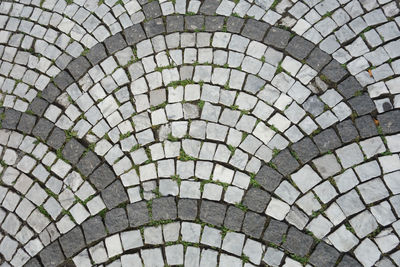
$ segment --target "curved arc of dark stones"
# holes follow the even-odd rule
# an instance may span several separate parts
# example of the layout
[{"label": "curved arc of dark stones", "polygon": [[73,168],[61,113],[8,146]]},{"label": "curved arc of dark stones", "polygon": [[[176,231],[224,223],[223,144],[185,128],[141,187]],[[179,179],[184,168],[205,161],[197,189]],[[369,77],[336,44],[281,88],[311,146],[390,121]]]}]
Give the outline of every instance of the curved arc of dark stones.
[{"label": "curved arc of dark stones", "polygon": [[[165,30],[163,19],[159,18],[140,24],[134,25],[96,45],[90,49],[86,56],[81,56],[75,59],[62,71],[54,79],[54,84],[49,84],[42,93],[42,98],[36,97],[30,105],[29,110],[40,117],[49,104],[54,102],[57,97],[73,82],[83,76],[89,68],[112,54],[128,46],[134,45],[143,40],[164,33],[170,33],[184,31],[183,26],[175,25],[175,21],[182,21],[185,19],[187,30],[194,30],[201,29],[206,21],[214,16],[207,16],[199,15],[187,17],[173,15],[165,17],[167,26],[167,30]],[[227,18],[227,25],[214,25],[210,32],[220,31],[226,28],[227,32],[239,34],[248,38],[262,42],[290,55],[298,60],[304,60],[314,68],[321,70],[324,75],[335,83],[339,82],[339,90],[348,100],[352,95],[347,92],[352,89],[348,87],[349,80],[360,87],[357,81],[353,78],[348,76],[348,72],[344,70],[336,60],[331,60],[330,56],[308,41],[301,37],[297,36],[290,39],[291,33],[275,27],[271,27],[269,24],[250,19],[244,24],[245,20],[233,17]],[[14,125],[5,123],[2,127],[8,129],[17,129],[19,118],[24,116],[24,120],[32,120],[32,115],[26,113],[18,115],[15,110],[7,109],[5,112],[5,120],[8,121],[7,117],[19,117]],[[278,165],[280,157],[285,158],[289,157],[295,160],[290,154],[289,149],[285,149],[272,161],[277,165],[279,171],[284,175],[290,174],[294,170],[288,170],[282,166]],[[326,57],[328,62],[324,62],[323,66],[319,63],[313,61],[309,54],[322,58]],[[284,41],[277,44],[272,42],[276,39],[277,33],[287,37]],[[195,19],[201,22],[196,24],[194,28],[189,25],[190,19]],[[43,118],[37,120],[38,123],[49,124],[50,122]],[[34,102],[41,102],[41,108],[38,109],[34,107]],[[103,184],[99,184],[96,188],[102,190],[108,185]],[[368,95],[358,96],[353,98],[367,97],[369,99]],[[339,71],[339,76],[335,75],[335,71]],[[107,165],[107,167],[112,173],[112,169]],[[296,170],[300,165],[297,162]],[[59,149],[58,145],[53,149]]]},{"label": "curved arc of dark stones", "polygon": [[[68,262],[74,256],[78,254],[83,250],[92,246],[108,237],[121,232],[175,222],[189,222],[203,224],[220,230],[226,228],[230,231],[242,233],[248,238],[258,241],[267,246],[274,244],[285,250],[286,254],[298,256],[302,258],[309,257],[311,262],[317,266],[330,266],[332,259],[326,259],[326,263],[318,254],[317,246],[323,247],[323,250],[333,254],[336,258],[333,264],[344,257],[348,258],[356,266],[362,266],[348,253],[341,253],[332,246],[324,242],[318,242],[311,236],[284,222],[275,220],[264,214],[260,214],[249,210],[245,211],[234,206],[207,200],[182,199],[173,197],[154,198],[150,208],[145,200],[131,204],[125,207],[115,208],[108,212],[115,214],[109,216],[105,215],[104,219],[97,215],[86,221],[80,226],[75,227],[45,248],[34,258],[29,262],[41,261],[44,266],[53,266]],[[119,224],[117,229],[112,229],[111,232],[106,232],[108,222],[116,221],[112,218],[117,213],[124,222]]]}]

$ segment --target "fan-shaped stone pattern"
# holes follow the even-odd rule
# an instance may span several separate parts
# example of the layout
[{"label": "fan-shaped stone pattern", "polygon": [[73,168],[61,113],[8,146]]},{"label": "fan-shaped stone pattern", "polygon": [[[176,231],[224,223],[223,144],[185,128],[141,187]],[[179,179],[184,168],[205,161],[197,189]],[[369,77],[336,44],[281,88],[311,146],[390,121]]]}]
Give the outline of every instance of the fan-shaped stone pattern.
[{"label": "fan-shaped stone pattern", "polygon": [[[385,225],[390,224],[392,219],[384,221],[379,217],[379,213],[390,209],[390,205],[395,205],[396,197],[391,195],[396,189],[393,185],[393,177],[388,176],[387,181],[385,179],[385,186],[379,179],[363,178],[363,170],[371,171],[372,166],[380,165],[384,173],[389,173],[397,170],[396,163],[399,155],[379,155],[379,153],[390,153],[390,151],[396,151],[396,146],[393,147],[393,140],[397,140],[397,136],[389,136],[391,141],[386,148],[380,138],[369,138],[377,134],[375,127],[367,127],[366,123],[373,123],[370,116],[364,116],[354,121],[363,139],[368,137],[360,143],[361,149],[357,148],[357,145],[352,143],[338,150],[340,139],[344,142],[350,142],[356,138],[358,134],[350,119],[338,125],[336,134],[332,129],[325,130],[312,140],[307,138],[280,153],[274,160],[270,167],[278,169],[283,175],[288,175],[292,174],[293,182],[284,184],[285,181],[280,182],[282,178],[276,173],[266,167],[262,168],[264,173],[272,174],[274,178],[271,183],[268,178],[263,180],[262,175],[257,176],[256,180],[264,182],[262,185],[265,189],[268,187],[272,195],[271,199],[260,193],[260,189],[252,188],[247,192],[244,201],[250,210],[256,211],[247,217],[247,227],[243,227],[242,231],[251,231],[253,226],[253,222],[257,221],[259,215],[255,212],[262,212],[267,209],[265,212],[274,216],[283,216],[282,211],[284,211],[291,207],[281,209],[285,204],[277,198],[283,199],[287,202],[296,201],[296,189],[305,194],[304,201],[310,201],[306,197],[311,196],[315,194],[318,203],[314,208],[321,204],[336,204],[346,213],[350,214],[355,210],[347,210],[346,205],[350,198],[357,203],[360,214],[356,215],[349,215],[353,217],[347,225],[338,227],[337,231],[328,238],[340,250],[344,252],[352,248],[348,244],[341,244],[341,237],[346,236],[345,240],[352,240],[356,243],[358,241],[353,238],[355,234],[361,239],[373,231],[377,220],[380,225]],[[382,243],[377,240],[383,237],[391,240],[397,238],[394,234],[386,235],[387,232],[375,237],[375,231],[374,234],[363,240],[353,253],[366,265],[379,259],[379,251],[371,240],[374,238],[381,251],[390,249],[381,247]],[[331,177],[342,167],[346,169],[362,162],[363,155],[366,159],[373,157],[364,165],[355,167],[353,172],[358,175],[350,179],[355,183],[348,190],[352,189],[347,196],[342,198],[332,199],[332,189],[341,191],[340,186],[335,184],[342,177],[334,176],[331,181]],[[349,102],[352,108],[360,115],[368,114],[375,107],[367,95],[361,95],[350,100]],[[295,202],[300,209],[293,206],[286,218],[288,221],[294,218],[297,219],[291,223],[301,230],[305,226],[303,212],[307,213],[306,207],[299,202]],[[242,35],[256,39],[263,40],[258,35],[269,27],[255,21],[251,21],[246,23],[242,31]],[[199,16],[195,16],[192,18],[185,17],[186,29],[200,29],[204,22],[207,28],[207,21],[223,22],[221,20]],[[207,220],[207,214],[213,217],[212,223],[217,225],[221,224],[222,219],[215,214],[215,210],[219,210],[222,214],[223,207],[219,203],[215,204],[209,202],[204,206],[213,207],[212,211],[203,211],[200,215],[200,219]],[[389,112],[380,117],[385,127],[385,133],[396,133],[396,121],[395,116],[396,112]],[[326,74],[331,76],[331,80],[342,79],[343,72],[337,62],[331,63],[324,70]],[[144,27],[149,36],[155,36],[163,30],[159,19],[149,23]],[[307,44],[307,42],[300,39],[299,42],[289,44],[289,48],[286,50],[291,50],[294,58],[300,58],[304,57],[303,51],[299,48],[297,43]],[[12,128],[16,127],[15,121],[20,118],[19,114],[6,110],[6,118],[5,123],[6,127]],[[321,234],[321,229],[317,229],[320,224],[326,224],[326,218],[316,213],[315,222],[307,225],[307,229],[313,228],[318,230],[312,232]],[[113,42],[107,42],[105,51],[115,51],[123,46],[124,41],[119,34],[115,39],[116,47],[112,47]],[[161,12],[157,11],[157,4],[153,3],[144,9],[147,16],[154,18],[160,16]],[[114,182],[109,186],[108,197],[124,190],[120,184]],[[53,138],[47,142],[52,142],[54,147],[61,147],[63,142],[58,142],[58,136],[62,136],[62,130],[53,131]],[[217,8],[217,2],[213,4],[206,0],[201,9],[204,12],[214,12]],[[63,247],[64,253],[69,255],[76,254],[76,248],[73,248],[65,239],[60,243],[64,243]],[[39,126],[36,133],[45,136],[50,127],[46,120],[41,120],[39,125],[44,127],[44,131],[39,131],[43,128]],[[151,216],[144,216],[147,206],[143,201],[137,208],[142,211],[138,213],[143,215],[143,221],[147,222],[151,220]],[[83,246],[82,239],[82,235],[80,230],[72,230],[70,236],[79,241],[79,247]],[[69,143],[65,153],[73,151],[79,151],[79,144],[71,142]],[[318,149],[321,153],[334,151],[334,155],[341,161],[335,162],[335,156],[325,156],[313,160],[319,154]],[[160,218],[165,218],[170,214],[171,218],[175,217],[172,204],[168,209],[171,213],[159,215]],[[112,212],[110,216],[123,216],[120,208]],[[78,63],[83,65],[83,70],[88,68],[87,61],[83,60],[77,60]],[[304,183],[304,174],[312,178],[312,184]],[[368,221],[368,228],[359,227],[359,221]],[[43,103],[43,107],[39,106],[36,110],[44,112],[46,105],[39,99],[34,100]],[[351,86],[352,90],[340,92],[349,99],[352,94],[348,92],[355,89]],[[310,262],[318,265],[318,256],[310,257]],[[333,262],[336,256],[332,252],[333,255],[326,256],[326,260]],[[50,95],[45,97],[49,102],[54,101],[56,95]],[[70,66],[71,75],[75,77],[80,76],[79,72],[75,72]],[[115,207],[118,200],[115,203],[111,196],[109,208]],[[327,250],[322,246],[318,246],[315,251],[324,252]],[[297,236],[296,231],[292,231],[291,240],[296,240]],[[323,168],[325,163],[332,164],[332,169]],[[181,204],[181,206],[190,207],[195,203],[192,201],[187,204]],[[60,86],[68,84],[71,77],[63,75],[67,82]],[[126,195],[121,194],[121,202],[127,201]],[[390,193],[391,197],[390,204],[384,201]],[[52,249],[55,253],[61,251],[56,245]],[[370,195],[371,188],[377,189],[374,195]],[[371,209],[364,210],[365,204],[371,205]],[[117,229],[121,229],[126,225],[122,223],[121,226],[115,225]],[[188,212],[185,216],[190,217],[197,216]],[[78,161],[73,155],[70,155],[70,160]],[[105,222],[113,224],[112,220],[105,218]],[[366,250],[374,253],[369,253],[368,257],[364,257]],[[312,168],[308,165],[303,165],[312,160]],[[324,179],[328,178],[331,183],[324,182],[320,178]],[[350,261],[347,256],[343,258],[343,262]],[[361,180],[361,184],[357,186],[357,178]],[[332,100],[327,92],[327,100]],[[287,245],[289,252],[293,247]],[[309,152],[306,148],[308,147],[313,147]],[[286,164],[281,164],[282,160],[286,160]],[[229,25],[232,30],[236,25]],[[229,3],[229,1],[223,1],[221,4]],[[339,87],[343,89],[344,82]],[[253,200],[259,201],[255,205]],[[308,212],[315,211],[309,208]],[[166,202],[171,203],[171,198]],[[278,206],[279,212],[275,213]],[[231,18],[231,22],[237,19]],[[29,125],[23,129],[29,129]],[[353,227],[355,233],[351,233]],[[371,87],[370,93],[374,89]],[[317,166],[322,163],[322,167]],[[382,174],[378,172],[374,175]],[[303,219],[298,220],[299,216]],[[346,171],[350,172],[351,168]],[[324,206],[321,211],[325,210]],[[393,217],[397,216],[392,213]],[[236,20],[241,24],[240,20]],[[51,91],[48,87],[47,91]],[[328,143],[326,139],[330,140]],[[312,143],[315,142],[316,146]]]}]

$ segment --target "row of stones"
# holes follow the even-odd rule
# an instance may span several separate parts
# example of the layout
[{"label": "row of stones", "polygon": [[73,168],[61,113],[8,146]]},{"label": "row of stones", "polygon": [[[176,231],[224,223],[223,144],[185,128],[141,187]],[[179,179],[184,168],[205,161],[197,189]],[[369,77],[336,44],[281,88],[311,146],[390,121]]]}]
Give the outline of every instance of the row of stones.
[{"label": "row of stones", "polygon": [[[72,257],[87,247],[106,237],[132,227],[136,228],[154,221],[166,220],[169,222],[178,219],[194,221],[198,219],[207,224],[219,227],[223,226],[234,231],[241,231],[245,234],[232,233],[228,232],[225,237],[229,239],[231,243],[226,245],[222,244],[222,249],[239,256],[242,255],[245,235],[256,239],[262,238],[262,243],[272,242],[277,245],[281,244],[288,252],[303,257],[310,254],[315,245],[312,237],[302,233],[293,227],[288,228],[286,224],[282,222],[271,220],[265,230],[266,218],[251,211],[247,212],[233,206],[228,207],[222,204],[204,200],[200,203],[195,200],[181,199],[176,203],[172,197],[154,199],[151,204],[144,202],[129,204],[125,208],[118,208],[105,213],[104,222],[100,216],[96,216],[86,221],[82,225],[83,232],[78,226],[60,238],[61,247],[67,257]],[[207,225],[202,231],[200,224],[182,223],[182,236],[179,240],[192,243],[199,243],[201,231],[203,234],[203,238],[208,229]],[[145,243],[154,244],[162,244],[170,239],[162,239],[161,227],[151,227],[143,230]],[[334,264],[339,257],[339,252],[328,246],[322,245],[323,249],[333,254],[333,257],[319,258],[315,255],[318,261],[324,261],[328,264]],[[59,248],[58,242],[44,249],[40,254],[42,261],[49,256],[55,246]],[[210,246],[219,247],[222,243],[205,243]],[[167,232],[169,236],[174,235],[174,231],[173,227]],[[172,227],[179,224],[168,224],[163,227]],[[213,242],[218,239],[218,235],[210,234],[215,238]],[[101,242],[98,246],[102,246]]]},{"label": "row of stones", "polygon": [[[365,212],[354,218],[351,222],[351,226],[356,225],[355,228],[356,233],[361,237],[363,237],[374,230],[376,225],[375,218],[374,220],[370,213],[366,212]],[[269,198],[265,200],[265,195],[261,191],[257,191],[256,189],[252,190],[252,188],[246,195],[246,196],[243,203],[247,206],[252,210],[254,210],[258,212],[262,212],[264,211],[267,204],[265,201],[269,201]],[[360,203],[363,206],[356,196],[352,196],[357,193],[353,192],[351,192],[342,197],[340,201],[338,199],[338,202],[341,208],[345,211],[346,215],[351,215],[355,213],[350,213],[351,211],[350,210],[345,207],[347,206],[352,205],[356,202],[358,203],[357,206],[358,208]],[[326,230],[322,229],[322,232],[318,224],[322,223],[326,224],[330,224],[322,217],[318,217],[315,221],[314,223],[310,223],[310,224],[307,228],[313,231],[317,236],[322,238],[327,232],[323,232],[324,231]],[[281,218],[281,212],[282,204],[279,203],[279,200],[273,199],[270,204],[270,206],[273,206],[277,209],[275,209],[268,207],[267,210],[267,214],[272,216],[274,217],[279,216],[279,219],[284,219],[285,213],[282,218]],[[73,217],[80,223],[84,221],[89,215],[85,209],[80,205],[78,204],[74,209],[73,211],[71,208],[71,213],[74,213]],[[394,164],[397,166],[397,170],[399,164],[393,163],[393,159],[388,159],[386,156],[387,164],[382,157],[380,160],[382,164],[385,164],[384,168],[384,172],[386,172],[396,170],[396,167],[394,170],[392,165]],[[305,222],[292,221],[292,217],[297,215],[297,217],[302,213],[296,210],[293,210],[288,216],[288,221],[289,221],[297,227],[301,229],[306,225],[300,225]],[[127,201],[127,199],[125,193],[124,193],[122,188],[114,187],[113,186],[113,190],[117,190],[119,192],[115,195],[119,196],[118,201],[117,199],[114,206],[118,205],[120,203]],[[330,163],[326,164],[325,164],[326,159],[322,165],[326,165],[333,166],[331,170],[334,172],[329,174],[325,173],[325,175],[330,176],[341,169],[334,166],[339,166],[335,161],[331,161],[335,159],[331,159]],[[388,218],[379,217],[380,215],[379,210],[373,211],[374,215],[374,216],[378,216],[377,218],[379,222],[385,225],[388,219]],[[369,225],[368,230],[365,226],[359,229],[357,226],[357,222],[361,220],[365,222],[367,220],[372,222]],[[343,214],[339,216],[339,214],[331,210],[335,210],[336,209],[332,206],[329,210],[330,217],[331,216],[336,218],[340,217],[345,218]],[[348,146],[347,148],[343,148],[342,155],[346,155],[353,150],[356,151],[357,147],[352,147]],[[390,137],[388,137],[389,142],[389,146],[393,148],[393,150],[397,148],[392,146],[395,145],[397,140],[394,136],[393,139]],[[360,187],[360,191],[364,191],[368,193],[367,196],[371,193],[368,188],[367,184],[364,184],[365,189]],[[352,246],[358,243],[357,239],[354,240],[354,237],[350,236],[346,236],[346,239],[351,240],[354,242]],[[292,177],[297,183],[297,178],[302,179],[300,176],[302,176],[298,173],[293,175]],[[351,247],[346,248],[339,244],[335,243],[335,247],[337,245],[340,250],[347,250]],[[380,192],[374,192],[379,195],[378,198],[370,201],[368,203],[374,202],[381,199],[382,196],[378,194]],[[394,177],[388,178],[389,179],[385,180],[390,182],[393,186],[395,186],[395,182],[391,181]],[[346,234],[341,232],[339,234],[339,232],[334,235],[333,240],[335,240],[334,238],[341,234]],[[361,171],[359,167],[356,171],[359,175],[363,172]],[[359,160],[360,158],[359,156],[355,155],[355,156],[350,157]],[[318,208],[317,206],[312,203],[310,205],[317,210]],[[396,193],[396,189],[391,186],[390,185],[391,190],[395,193]],[[267,182],[272,182],[266,177],[270,177],[271,175],[267,175],[267,176],[263,178],[269,181]],[[375,188],[376,186],[375,184],[380,181],[374,180],[375,181],[371,183],[374,183],[373,187]],[[365,180],[369,179],[372,177],[363,177],[360,179]],[[353,165],[353,163],[355,164],[360,161],[349,163],[349,166]],[[387,210],[387,207],[383,205],[379,205],[384,209]],[[336,223],[334,224],[339,223],[339,219],[333,221]],[[68,230],[62,230],[62,232],[67,232],[70,228],[66,229]],[[71,227],[74,225],[72,224],[68,225],[67,226],[67,227]],[[39,191],[38,193],[38,197],[42,196],[41,195]],[[351,203],[345,202],[350,199]],[[256,176],[256,179],[261,179],[259,175],[258,178]],[[283,183],[279,188],[284,187]],[[57,226],[62,225],[61,221]],[[304,190],[301,191],[308,191],[301,186]],[[323,202],[325,202],[326,198],[324,198]],[[376,149],[380,151],[382,152],[381,149]],[[383,198],[384,197],[388,197],[384,194]],[[372,154],[368,156],[371,158]],[[339,230],[343,232],[344,229]],[[101,208],[97,209],[98,211],[102,208],[100,207]],[[345,160],[343,160],[343,163],[345,163]],[[268,170],[271,172],[272,170],[273,169]],[[265,169],[263,174],[265,175]],[[272,175],[278,175],[276,173]],[[308,200],[304,200],[305,203]],[[379,206],[377,206],[377,209],[379,209]],[[301,208],[304,209],[303,205]],[[356,182],[353,186],[357,184]],[[297,190],[293,188],[293,190],[295,190],[296,191]],[[264,204],[265,202],[265,206],[263,206]],[[103,206],[101,207],[104,207],[104,203]],[[312,212],[311,209],[310,212]],[[329,155],[325,156],[326,157]],[[363,197],[364,199],[364,194]],[[277,203],[275,202],[278,201]],[[339,242],[341,241],[336,241]]]}]

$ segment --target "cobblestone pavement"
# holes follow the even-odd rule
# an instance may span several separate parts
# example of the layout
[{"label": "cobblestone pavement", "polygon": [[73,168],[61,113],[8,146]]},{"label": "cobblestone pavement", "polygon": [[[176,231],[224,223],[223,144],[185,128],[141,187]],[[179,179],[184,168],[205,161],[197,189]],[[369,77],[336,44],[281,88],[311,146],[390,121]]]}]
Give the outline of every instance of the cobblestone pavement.
[{"label": "cobblestone pavement", "polygon": [[318,267],[375,266],[400,266],[400,30],[399,4],[394,0],[171,0],[20,0],[0,2],[0,117],[1,121],[0,138],[0,266],[176,266],[314,266]]}]

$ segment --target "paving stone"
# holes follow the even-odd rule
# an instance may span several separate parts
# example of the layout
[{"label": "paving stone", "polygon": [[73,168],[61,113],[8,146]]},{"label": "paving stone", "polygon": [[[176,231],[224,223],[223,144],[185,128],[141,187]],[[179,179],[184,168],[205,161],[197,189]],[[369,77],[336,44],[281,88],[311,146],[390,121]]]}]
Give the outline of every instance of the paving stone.
[{"label": "paving stone", "polygon": [[313,143],[311,139],[307,137],[308,138],[304,138],[300,141],[292,145],[292,149],[302,163],[306,163],[319,154],[317,146]]},{"label": "paving stone", "polygon": [[348,255],[345,255],[342,259],[338,265],[338,267],[353,266],[361,266],[355,259]]},{"label": "paving stone", "polygon": [[314,69],[318,71],[319,71],[331,61],[331,56],[317,47],[315,47],[310,54],[306,60],[307,63]]},{"label": "paving stone", "polygon": [[21,116],[21,112],[11,109],[7,109],[4,113],[4,118],[2,121],[2,127],[6,129],[14,130],[17,128],[18,122]]},{"label": "paving stone", "polygon": [[107,58],[107,54],[104,46],[102,43],[98,43],[90,49],[86,56],[92,65],[95,65],[99,63],[103,60]]},{"label": "paving stone", "polygon": [[323,242],[320,242],[315,249],[311,255],[310,259],[310,263],[314,264],[316,266],[335,266],[336,263],[340,255],[338,251],[330,246]]},{"label": "paving stone", "polygon": [[313,238],[310,236],[301,232],[295,228],[291,227],[288,232],[287,236],[286,241],[283,245],[283,247],[290,251],[289,252],[293,253],[302,257],[306,255],[309,251],[311,247],[313,244]]},{"label": "paving stone", "polygon": [[294,171],[294,170],[298,168],[299,164],[286,148],[285,150],[281,151],[272,161],[277,167],[279,172],[284,175],[287,175]]},{"label": "paving stone", "polygon": [[263,240],[267,242],[271,242],[277,245],[279,245],[284,241],[288,226],[286,223],[271,219],[265,231],[263,236]]},{"label": "paving stone", "polygon": [[382,114],[378,115],[377,119],[379,120],[380,126],[382,129],[383,134],[390,134],[395,133],[400,131],[400,123],[398,119],[395,119],[399,117],[400,113],[398,110],[394,110],[396,111],[392,111]]},{"label": "paving stone", "polygon": [[221,226],[223,223],[226,211],[226,207],[225,205],[209,201],[203,200],[201,204],[200,213],[200,219],[205,222],[212,224],[212,225]]},{"label": "paving stone", "polygon": [[109,54],[113,54],[118,51],[121,50],[127,46],[127,45],[121,33],[118,33],[106,39],[104,42],[105,45]]},{"label": "paving stone", "polygon": [[17,127],[17,130],[21,131],[27,134],[29,134],[31,133],[34,126],[35,126],[36,118],[35,116],[24,113],[22,114]]},{"label": "paving stone", "polygon": [[222,16],[206,16],[205,19],[205,27],[206,31],[214,32],[216,31],[220,31],[223,29],[224,21],[224,17]]},{"label": "paving stone", "polygon": [[46,140],[49,134],[54,126],[53,123],[52,123],[46,119],[41,118],[36,124],[32,132],[33,135],[38,137],[42,139],[42,140]]},{"label": "paving stone", "polygon": [[263,22],[259,22],[259,21],[252,19],[248,19],[250,20],[247,20],[242,31],[242,35],[251,39],[259,41],[262,41],[266,32],[270,26],[267,24]]},{"label": "paving stone", "polygon": [[195,220],[197,216],[198,208],[197,210],[197,205],[198,205],[196,200],[188,199],[180,199],[178,203],[178,217],[183,220]]},{"label": "paving stone", "polygon": [[127,205],[127,211],[128,215],[129,223],[131,227],[136,227],[141,226],[149,222],[150,220],[147,205],[145,201],[135,203]]},{"label": "paving stone", "polygon": [[62,151],[62,154],[64,158],[73,164],[77,164],[79,159],[83,153],[85,149],[75,138],[72,139],[66,143]]},{"label": "paving stone", "polygon": [[127,215],[125,210],[121,208],[117,208],[111,210],[106,213],[105,217],[104,222],[109,234],[111,234],[119,232],[126,229],[128,226],[128,222]]},{"label": "paving stone", "polygon": [[358,81],[352,76],[350,76],[340,83],[339,83],[337,88],[340,93],[347,99],[348,99],[354,96],[356,92],[362,90],[362,88]]},{"label": "paving stone", "polygon": [[151,19],[156,18],[162,15],[159,3],[157,2],[151,2],[143,6],[143,10],[147,19]]},{"label": "paving stone", "polygon": [[272,168],[266,165],[264,165],[257,174],[255,178],[255,179],[260,185],[262,187],[269,192],[273,192],[277,187],[282,179],[282,175],[280,174]]},{"label": "paving stone", "polygon": [[289,41],[290,37],[290,32],[284,30],[276,27],[271,27],[271,28],[268,32],[264,40],[264,42],[265,44],[273,46],[279,49],[284,49],[287,45]]},{"label": "paving stone", "polygon": [[120,204],[128,201],[128,197],[125,191],[123,186],[120,181],[116,181],[103,190],[101,194],[105,204],[106,205],[108,209],[112,209]]},{"label": "paving stone", "polygon": [[91,151],[89,151],[82,157],[77,165],[77,167],[81,173],[85,176],[89,176],[96,168],[100,163],[100,161],[96,155]]},{"label": "paving stone", "polygon": [[180,15],[176,15],[172,16],[167,16],[166,19],[166,27],[167,33],[178,32],[182,32],[184,29],[184,17]]},{"label": "paving stone", "polygon": [[66,234],[60,237],[60,243],[65,255],[68,257],[70,257],[81,250],[85,247],[85,243],[83,234],[80,228],[79,227],[75,227],[70,231]]},{"label": "paving stone", "polygon": [[261,213],[264,212],[270,200],[270,195],[266,192],[260,189],[256,188],[250,188],[247,192],[242,203],[246,206],[251,210]]},{"label": "paving stone", "polygon": [[375,111],[375,106],[373,102],[369,97],[367,94],[362,94],[364,95],[354,97],[348,101],[353,110],[355,110],[359,116],[365,115],[371,113],[374,109]]},{"label": "paving stone", "polygon": [[244,217],[245,213],[244,211],[238,208],[233,206],[229,206],[227,210],[226,215],[224,221],[224,226],[228,228],[229,229],[236,231],[240,231]]},{"label": "paving stone", "polygon": [[160,220],[167,220],[176,219],[177,215],[176,203],[175,202],[174,198],[170,197],[166,197],[168,198],[160,198],[153,200],[152,205],[152,214],[153,220],[157,221]]},{"label": "paving stone", "polygon": [[64,90],[74,81],[72,77],[65,71],[61,71],[54,79],[54,82],[60,90]]},{"label": "paving stone", "polygon": [[102,190],[110,184],[116,179],[115,175],[109,167],[104,163],[94,171],[89,177],[89,179],[94,185],[97,189]]},{"label": "paving stone", "polygon": [[366,138],[378,135],[378,132],[372,117],[370,115],[366,115],[355,119],[355,124],[362,138]]},{"label": "paving stone", "polygon": [[260,238],[265,225],[266,219],[265,217],[253,212],[247,212],[244,219],[242,229],[243,233],[257,239]]},{"label": "paving stone", "polygon": [[[85,57],[81,56],[69,63],[67,68],[69,72],[75,80],[76,80],[83,76],[88,70],[91,67],[89,62]],[[55,100],[51,101],[50,101],[45,97],[43,97],[51,103]],[[59,94],[59,91],[53,91],[56,93],[58,92]],[[47,89],[49,87],[48,85]]]},{"label": "paving stone", "polygon": [[136,24],[132,26],[131,26],[124,30],[124,34],[126,39],[127,44],[131,46],[132,45],[134,45],[138,43],[146,38],[146,36],[142,27],[140,24]]},{"label": "paving stone", "polygon": [[[61,264],[64,260],[65,258],[62,252],[60,245],[57,240],[55,241],[40,252],[39,256],[44,266],[53,266]],[[28,262],[31,263],[31,262],[32,261]]]},{"label": "paving stone", "polygon": [[357,130],[354,124],[351,120],[345,120],[337,125],[337,129],[340,137],[343,143],[347,143],[355,140],[359,135]]},{"label": "paving stone", "polygon": [[328,129],[323,131],[319,134],[314,137],[314,140],[318,147],[321,153],[325,153],[325,152],[333,150],[341,146],[341,143],[337,135],[333,129]]},{"label": "paving stone", "polygon": [[[50,84],[43,90],[42,94],[42,98],[43,98],[50,103],[53,103],[56,99],[61,93],[61,92],[57,87],[52,84]],[[84,64],[86,63],[81,63]],[[81,58],[80,56],[79,58]],[[86,71],[85,69],[84,71]]]},{"label": "paving stone", "polygon": [[313,49],[314,45],[310,42],[303,38],[298,36],[294,36],[296,37],[292,38],[286,48],[286,50],[290,55],[299,60],[302,60],[306,58]]},{"label": "paving stone", "polygon": [[186,16],[185,19],[185,29],[188,30],[194,31],[195,30],[200,30],[203,28],[204,22],[204,16],[200,15],[195,15],[191,16]]},{"label": "paving stone", "polygon": [[244,19],[236,17],[234,17],[230,16],[227,21],[226,26],[227,24],[227,31],[230,32],[234,33],[238,33],[240,32],[242,27],[244,23]]},{"label": "paving stone", "polygon": [[99,240],[105,237],[106,235],[106,230],[104,225],[100,216],[96,216],[89,219],[82,224],[83,231],[84,233],[87,244],[90,244]]}]

